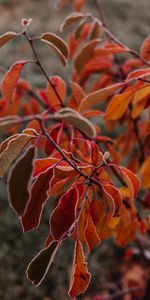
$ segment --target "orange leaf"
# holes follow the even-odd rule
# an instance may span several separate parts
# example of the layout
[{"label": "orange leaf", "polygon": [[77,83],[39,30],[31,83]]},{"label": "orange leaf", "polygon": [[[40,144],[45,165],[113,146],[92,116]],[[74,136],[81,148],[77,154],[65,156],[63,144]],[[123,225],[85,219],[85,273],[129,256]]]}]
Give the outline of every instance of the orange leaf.
[{"label": "orange leaf", "polygon": [[96,228],[91,217],[90,213],[89,212],[88,217],[87,223],[84,234],[87,246],[87,253],[88,253],[94,248],[99,245],[100,241],[100,239],[96,231]]},{"label": "orange leaf", "polygon": [[133,92],[129,91],[131,92],[127,92],[120,94],[116,95],[112,98],[107,107],[106,112],[105,119],[108,120],[117,120],[122,117],[122,116],[125,112],[127,110],[128,106],[131,101],[133,96]]},{"label": "orange leaf", "polygon": [[143,164],[142,165],[140,172],[141,172],[142,180],[142,187],[145,189],[150,188],[150,156],[148,156],[145,160]]},{"label": "orange leaf", "polygon": [[80,111],[85,110],[87,110],[92,107],[98,104],[103,100],[104,100],[108,97],[114,94],[120,88],[124,86],[124,84],[122,83],[117,83],[101,89],[86,96],[82,101],[80,105]]},{"label": "orange leaf", "polygon": [[105,48],[97,48],[95,51],[95,55],[98,56],[102,56],[114,54],[119,53],[123,53],[128,51],[128,48],[126,47],[122,47],[115,44],[115,45],[113,44],[109,44],[111,45],[106,45]]},{"label": "orange leaf", "polygon": [[[53,76],[49,78],[51,79],[50,80],[54,86],[62,102],[64,102],[66,95],[66,83],[60,78],[62,77],[57,76]],[[47,85],[46,93],[49,103],[50,107],[54,108],[56,110],[60,108],[61,106],[60,100],[59,99],[57,95],[54,90],[50,84]]]},{"label": "orange leaf", "polygon": [[76,73],[80,73],[83,69],[88,60],[92,58],[91,57],[93,54],[94,50],[98,43],[100,43],[100,39],[97,39],[93,40],[89,42],[83,47],[81,51],[75,59],[74,63],[76,71],[78,72]]},{"label": "orange leaf", "polygon": [[72,108],[76,110],[78,110],[80,104],[82,99],[85,98],[85,94],[83,90],[80,86],[80,85],[75,82],[71,81],[71,85],[72,93],[71,99],[69,101],[67,106]]},{"label": "orange leaf", "polygon": [[15,32],[8,32],[0,36],[0,47],[1,47],[11,40],[15,38],[17,35]]},{"label": "orange leaf", "polygon": [[142,45],[140,50],[140,54],[142,58],[148,61],[150,60],[150,36],[148,36],[144,41]]},{"label": "orange leaf", "polygon": [[76,241],[75,247],[75,251],[74,258],[73,267],[70,285],[69,291],[69,295],[71,299],[74,299],[81,294],[83,294],[87,288],[89,284],[91,276],[87,268],[87,264],[85,261],[83,250],[82,246],[80,241]]},{"label": "orange leaf", "polygon": [[21,61],[19,62],[18,62],[13,65],[12,66],[9,71],[7,71],[2,80],[1,86],[2,92],[4,97],[10,101],[14,100],[13,99],[14,90],[15,90],[19,76],[23,67],[26,63],[26,61]]}]

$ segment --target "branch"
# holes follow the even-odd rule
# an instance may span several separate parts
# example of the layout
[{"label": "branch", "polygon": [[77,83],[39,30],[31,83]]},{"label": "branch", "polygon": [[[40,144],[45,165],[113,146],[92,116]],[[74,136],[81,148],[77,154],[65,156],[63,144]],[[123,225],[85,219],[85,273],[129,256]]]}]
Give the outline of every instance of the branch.
[{"label": "branch", "polygon": [[26,37],[29,43],[33,53],[36,60],[36,64],[38,65],[48,82],[51,87],[56,95],[62,107],[64,107],[63,101],[62,100],[58,92],[57,91],[56,87],[55,89],[55,84],[53,84],[44,68],[40,60],[40,58],[39,58],[33,43],[34,37],[33,39],[28,35],[26,31],[23,31],[24,36]]}]

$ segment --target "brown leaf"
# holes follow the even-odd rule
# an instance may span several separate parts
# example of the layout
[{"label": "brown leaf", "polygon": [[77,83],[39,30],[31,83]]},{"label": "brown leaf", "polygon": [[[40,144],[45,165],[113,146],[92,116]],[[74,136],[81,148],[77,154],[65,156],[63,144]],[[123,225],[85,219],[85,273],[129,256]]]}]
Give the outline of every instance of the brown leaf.
[{"label": "brown leaf", "polygon": [[59,112],[55,114],[55,117],[60,120],[63,120],[67,122],[81,131],[86,135],[90,137],[94,137],[96,134],[96,133],[95,129],[93,125],[88,119],[84,117],[74,110],[70,108],[66,108],[58,111]]},{"label": "brown leaf", "polygon": [[8,32],[0,36],[0,47],[1,47],[11,40],[15,38],[17,35],[17,33],[13,32]]},{"label": "brown leaf", "polygon": [[75,24],[84,18],[85,18],[86,15],[85,14],[74,12],[76,13],[73,13],[66,17],[64,21],[63,22],[60,27],[60,31],[62,31],[67,28]]},{"label": "brown leaf", "polygon": [[40,36],[41,41],[42,41],[47,43],[55,52],[59,57],[64,65],[66,65],[69,54],[69,49],[67,44],[58,36],[52,33],[45,33]]},{"label": "brown leaf", "polygon": [[50,267],[53,262],[57,251],[61,244],[55,241],[52,241],[48,247],[39,252],[35,258],[33,258],[33,259],[28,266],[27,271],[26,270],[27,277],[35,286],[39,286],[45,277]]},{"label": "brown leaf", "polygon": [[9,201],[10,205],[14,211],[15,211],[18,216],[22,216],[24,212],[30,195],[31,189],[31,181],[33,169],[33,163],[35,156],[35,147],[30,147],[17,161],[15,165],[11,170],[8,182],[9,196]]},{"label": "brown leaf", "polygon": [[10,140],[7,146],[4,150],[0,155],[0,177],[4,176],[3,175],[10,165],[18,156],[27,144],[36,138],[36,137],[33,132],[33,135],[24,134],[23,132],[23,134],[19,134]]}]

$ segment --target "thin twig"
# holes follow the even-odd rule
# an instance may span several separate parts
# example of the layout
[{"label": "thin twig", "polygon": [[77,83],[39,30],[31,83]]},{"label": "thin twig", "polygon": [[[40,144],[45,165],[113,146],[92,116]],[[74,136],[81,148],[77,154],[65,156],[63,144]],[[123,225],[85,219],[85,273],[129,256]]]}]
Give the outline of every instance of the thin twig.
[{"label": "thin twig", "polygon": [[33,52],[34,56],[36,60],[36,64],[40,67],[41,70],[48,82],[51,87],[56,95],[62,107],[64,106],[63,102],[56,88],[55,89],[55,84],[53,84],[44,68],[36,51],[33,43],[33,39],[31,38],[30,37],[27,33],[26,31],[23,31],[24,36],[26,37],[28,41]]}]

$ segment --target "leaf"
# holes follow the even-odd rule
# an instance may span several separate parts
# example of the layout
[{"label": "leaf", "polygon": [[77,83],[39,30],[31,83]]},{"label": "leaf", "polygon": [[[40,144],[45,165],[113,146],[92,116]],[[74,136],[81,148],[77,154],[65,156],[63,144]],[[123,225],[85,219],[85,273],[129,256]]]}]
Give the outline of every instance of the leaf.
[{"label": "leaf", "polygon": [[127,77],[127,80],[134,79],[143,78],[141,77],[149,76],[150,74],[150,68],[146,68],[144,69],[140,69],[130,72]]},{"label": "leaf", "polygon": [[51,232],[54,238],[56,239],[60,239],[70,228],[74,222],[75,221],[76,213],[76,208],[79,197],[78,192],[75,186],[72,186],[60,199],[58,204],[54,210],[53,211],[50,220]]},{"label": "leaf", "polygon": [[89,251],[91,250],[99,245],[100,241],[100,239],[96,231],[96,229],[90,214],[89,212],[88,217],[87,223],[84,234],[85,236],[87,247],[87,253],[91,252]]},{"label": "leaf", "polygon": [[129,189],[131,197],[132,198],[134,198],[139,190],[141,185],[141,182],[137,175],[135,174],[130,170],[124,167],[112,164],[109,165],[113,166],[117,171],[119,171],[123,177],[123,179],[127,185]]},{"label": "leaf", "polygon": [[8,143],[7,147],[1,152],[0,157],[0,177],[2,177],[10,165],[18,156],[27,144],[36,138],[36,137],[33,132],[33,135],[23,134],[19,134],[14,138],[12,137],[10,141]]},{"label": "leaf", "polygon": [[103,184],[103,190],[106,195],[106,198],[108,202],[109,207],[109,211],[110,215],[114,217],[114,216],[118,216],[119,215],[120,207],[122,203],[121,196],[119,190],[114,186],[110,184],[106,183],[107,184]]},{"label": "leaf", "polygon": [[35,177],[44,172],[48,169],[55,166],[60,160],[60,159],[53,158],[49,157],[51,158],[47,158],[39,159],[35,160],[34,171],[34,175]]},{"label": "leaf", "polygon": [[[51,131],[49,134],[53,140],[54,140],[57,145],[59,145],[60,138],[62,131],[62,124],[57,124]],[[48,156],[52,154],[52,153],[55,149],[54,145],[48,140],[46,140],[45,145],[45,152],[47,155]]]},{"label": "leaf", "polygon": [[91,142],[91,155],[92,165],[97,166],[95,167],[99,167],[103,162],[103,156],[102,151],[101,153],[97,144],[93,142]]},{"label": "leaf", "polygon": [[121,171],[123,175],[124,179],[128,186],[132,197],[135,197],[139,190],[141,186],[141,182],[137,175],[133,173],[133,172],[128,169],[124,167],[120,167]]},{"label": "leaf", "polygon": [[116,95],[112,98],[107,107],[105,117],[106,120],[116,120],[120,119],[127,109],[129,104],[131,101],[133,96],[133,92],[131,91]]},{"label": "leaf", "polygon": [[58,113],[55,113],[55,117],[59,120],[63,120],[67,122],[78,129],[86,135],[90,137],[94,137],[96,134],[95,128],[91,122],[86,118],[81,115],[76,111],[70,108],[64,108],[60,110],[59,109]]},{"label": "leaf", "polygon": [[0,36],[0,47],[1,47],[11,40],[15,38],[17,35],[17,33],[13,32],[9,31],[11,32],[8,32]]},{"label": "leaf", "polygon": [[22,216],[25,210],[30,194],[32,173],[33,171],[33,161],[35,157],[35,147],[30,147],[17,161],[15,165],[12,169],[10,173],[8,182],[9,196],[9,201],[10,205],[15,212],[18,216]]},{"label": "leaf", "polygon": [[98,56],[102,56],[116,54],[121,53],[128,52],[129,49],[127,47],[123,47],[122,45],[122,47],[115,44],[108,44],[110,45],[106,45],[105,48],[97,48],[95,51],[95,55]]},{"label": "leaf", "polygon": [[74,7],[75,5],[75,10],[80,11],[83,5],[85,4],[86,0],[75,0]]},{"label": "leaf", "polygon": [[[58,76],[53,76],[49,78],[51,79],[50,80],[56,91],[57,91],[58,95],[56,93],[53,88],[50,84],[47,85],[46,92],[46,96],[47,96],[50,107],[55,109],[56,110],[61,107],[60,98],[62,102],[64,102],[66,95],[66,84],[64,80],[62,80],[62,78]],[[60,100],[58,97],[59,94]]]},{"label": "leaf", "polygon": [[85,98],[85,94],[83,90],[80,86],[80,85],[75,82],[71,81],[71,84],[72,94],[71,98],[68,103],[67,107],[73,108],[74,110],[78,110],[80,104],[82,99]]},{"label": "leaf", "polygon": [[28,203],[24,214],[21,219],[21,223],[23,228],[23,231],[26,232],[38,227],[40,223],[42,213],[45,205],[48,199],[48,192],[50,184],[50,182],[53,176],[53,170],[49,168],[49,169],[39,175],[33,185],[31,190],[31,194]]},{"label": "leaf", "polygon": [[75,24],[85,18],[86,16],[85,14],[74,12],[76,13],[73,13],[66,17],[64,21],[63,22],[60,27],[60,31],[62,31],[67,28]]},{"label": "leaf", "polygon": [[81,51],[75,59],[74,64],[76,70],[78,74],[80,74],[88,60],[90,59],[93,54],[95,47],[100,43],[100,39],[97,39],[93,40],[89,42],[83,47]]},{"label": "leaf", "polygon": [[63,65],[66,65],[68,58],[69,54],[69,50],[68,46],[59,36],[52,33],[43,33],[40,38],[42,42],[45,42],[53,49],[60,59]]},{"label": "leaf", "polygon": [[35,258],[33,258],[33,259],[28,266],[27,270],[26,271],[27,277],[35,286],[39,286],[45,277],[50,267],[54,260],[56,253],[58,250],[61,244],[55,241],[52,241],[48,247],[39,252]]},{"label": "leaf", "polygon": [[82,101],[79,108],[80,111],[87,110],[92,107],[98,104],[103,100],[104,100],[108,97],[112,95],[122,87],[124,86],[124,83],[116,83],[118,84],[114,84],[101,89],[97,91],[87,95]]},{"label": "leaf", "polygon": [[27,62],[25,61],[20,61],[16,63],[12,65],[12,66],[5,74],[2,80],[1,85],[2,93],[5,98],[11,102],[12,100],[13,102],[13,96],[17,83],[19,76],[23,67]]},{"label": "leaf", "polygon": [[148,36],[144,41],[141,47],[140,52],[140,56],[144,59],[148,61],[150,60],[150,36]]},{"label": "leaf", "polygon": [[71,299],[74,299],[81,294],[83,294],[87,288],[89,284],[91,276],[87,268],[87,264],[85,261],[83,250],[82,246],[80,241],[76,241],[75,246],[75,251],[74,258],[73,267],[70,285],[69,290],[69,295]]},{"label": "leaf", "polygon": [[142,186],[145,190],[146,189],[150,188],[150,156],[148,156],[143,163],[140,171],[142,178]]}]

